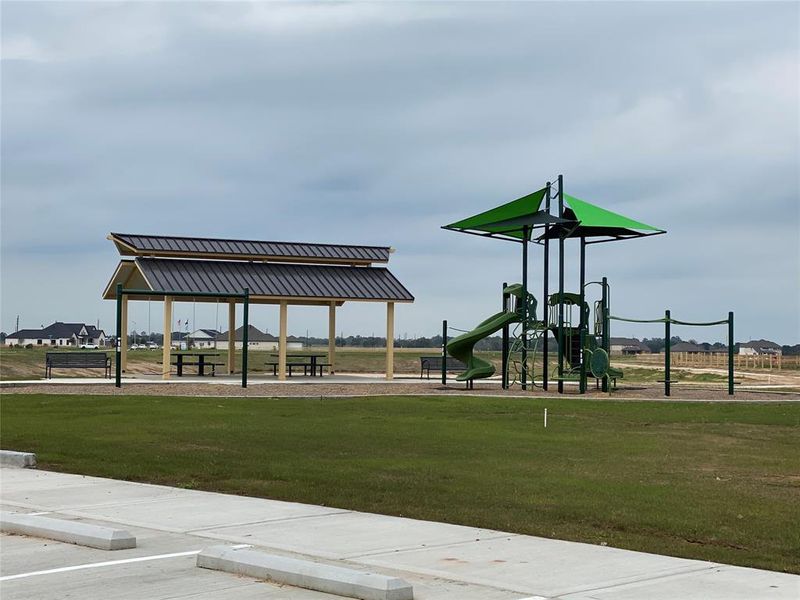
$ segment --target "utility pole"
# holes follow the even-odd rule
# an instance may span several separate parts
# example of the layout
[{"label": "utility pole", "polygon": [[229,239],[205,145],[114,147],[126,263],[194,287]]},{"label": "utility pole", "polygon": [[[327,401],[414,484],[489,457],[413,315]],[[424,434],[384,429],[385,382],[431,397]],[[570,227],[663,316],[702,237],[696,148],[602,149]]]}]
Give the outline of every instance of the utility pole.
[{"label": "utility pole", "polygon": [[16,320],[16,328],[15,332],[18,332],[19,330],[19,315],[17,315]]}]

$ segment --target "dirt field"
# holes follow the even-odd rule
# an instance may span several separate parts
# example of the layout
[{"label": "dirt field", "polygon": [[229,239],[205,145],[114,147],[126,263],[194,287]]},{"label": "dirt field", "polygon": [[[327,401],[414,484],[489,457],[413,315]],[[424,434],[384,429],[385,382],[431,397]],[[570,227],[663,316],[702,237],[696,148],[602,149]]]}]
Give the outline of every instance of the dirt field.
[{"label": "dirt field", "polygon": [[[251,382],[246,390],[238,386],[205,383],[131,384],[116,389],[111,383],[85,385],[81,384],[3,384],[2,394],[32,394],[37,393],[91,395],[148,395],[171,396],[225,396],[263,398],[286,397],[330,397],[396,395],[484,395],[530,397],[580,397],[576,387],[568,385],[563,396],[553,391],[554,385],[548,393],[539,388],[532,388],[525,392],[517,386],[509,390],[502,390],[498,382],[475,382],[475,390],[466,390],[462,383],[449,383],[445,388],[439,381],[404,383],[400,380],[393,383],[336,383],[323,381],[317,382],[290,383],[284,384]],[[622,386],[612,393],[604,393],[591,388],[584,397],[596,399],[632,400],[713,401],[800,401],[800,391],[762,390],[737,390],[733,397],[727,395],[726,390],[719,386],[674,386],[670,398],[663,396],[663,386],[643,385]]]}]

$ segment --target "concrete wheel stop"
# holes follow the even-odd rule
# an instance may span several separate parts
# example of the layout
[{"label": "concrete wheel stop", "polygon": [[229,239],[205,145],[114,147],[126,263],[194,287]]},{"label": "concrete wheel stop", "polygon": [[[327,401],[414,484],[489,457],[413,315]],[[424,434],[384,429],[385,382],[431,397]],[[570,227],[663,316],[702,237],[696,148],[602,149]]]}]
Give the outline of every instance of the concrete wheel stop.
[{"label": "concrete wheel stop", "polygon": [[413,600],[413,589],[411,585],[399,578],[364,572],[353,569],[268,554],[264,552],[251,549],[234,548],[230,546],[220,545],[204,549],[197,557],[197,567],[224,571],[308,589],[364,600]]},{"label": "concrete wheel stop", "polygon": [[105,550],[116,550],[136,548],[136,538],[125,530],[106,527],[68,520],[51,518],[37,515],[31,515],[2,511],[0,515],[0,531],[7,533],[38,537]]},{"label": "concrete wheel stop", "polygon": [[13,451],[9,450],[0,450],[0,466],[10,467],[31,468],[36,467],[36,456],[34,453]]}]

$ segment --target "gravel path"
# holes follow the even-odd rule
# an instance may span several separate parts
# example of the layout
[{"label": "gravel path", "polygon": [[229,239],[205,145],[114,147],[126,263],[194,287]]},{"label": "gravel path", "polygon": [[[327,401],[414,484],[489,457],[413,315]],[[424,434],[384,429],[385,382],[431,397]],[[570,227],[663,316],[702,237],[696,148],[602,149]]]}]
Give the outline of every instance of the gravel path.
[{"label": "gravel path", "polygon": [[[205,396],[269,398],[282,397],[336,397],[390,395],[443,395],[466,396],[482,395],[524,397],[580,397],[575,387],[569,386],[563,396],[552,391],[545,392],[539,388],[529,389],[526,393],[518,387],[508,390],[502,390],[497,382],[475,383],[475,390],[466,390],[463,384],[453,383],[445,387],[439,382],[422,382],[408,383],[397,381],[393,383],[372,382],[368,383],[353,383],[309,382],[284,384],[276,383],[260,384],[252,381],[246,390],[236,385],[227,385],[203,383],[131,384],[116,389],[112,383],[86,384],[40,384],[34,385],[4,383],[1,394],[145,395],[198,397]],[[708,401],[800,401],[800,392],[737,390],[735,396],[729,397],[722,387],[680,386],[676,385],[669,400]],[[638,399],[665,400],[662,386],[627,385],[610,394],[591,389],[583,398],[592,399],[634,400]]]}]

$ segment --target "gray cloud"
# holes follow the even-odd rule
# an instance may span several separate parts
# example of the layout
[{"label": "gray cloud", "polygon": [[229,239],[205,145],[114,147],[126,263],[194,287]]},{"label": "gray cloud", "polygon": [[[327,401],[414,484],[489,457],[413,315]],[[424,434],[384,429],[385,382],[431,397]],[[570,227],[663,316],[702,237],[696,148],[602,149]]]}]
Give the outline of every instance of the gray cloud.
[{"label": "gray cloud", "polygon": [[[2,329],[9,330],[17,313],[28,326],[56,319],[101,319],[110,328],[113,307],[97,299],[117,261],[106,235],[111,230],[250,238],[395,245],[391,268],[417,296],[417,303],[398,312],[398,329],[432,334],[443,317],[466,326],[497,310],[499,282],[519,279],[519,247],[441,231],[438,226],[523,195],[562,172],[573,195],[669,230],[665,237],[590,247],[591,277],[608,274],[614,286],[615,312],[649,316],[669,307],[686,319],[714,317],[734,308],[745,331],[786,343],[798,341],[800,305],[798,58],[797,5],[788,3],[344,3],[336,4],[5,3],[2,11]],[[383,326],[380,310],[354,306],[343,313],[342,328],[368,333]],[[324,335],[324,316],[301,310],[297,318]],[[531,279],[538,282],[540,253],[533,249]],[[571,249],[569,282],[576,285],[575,253]],[[264,308],[264,323],[276,323],[276,315]],[[48,294],[60,288],[58,304]]]}]

